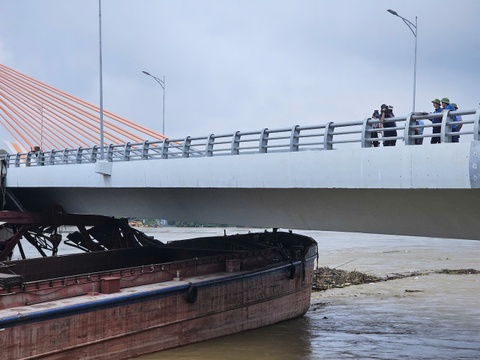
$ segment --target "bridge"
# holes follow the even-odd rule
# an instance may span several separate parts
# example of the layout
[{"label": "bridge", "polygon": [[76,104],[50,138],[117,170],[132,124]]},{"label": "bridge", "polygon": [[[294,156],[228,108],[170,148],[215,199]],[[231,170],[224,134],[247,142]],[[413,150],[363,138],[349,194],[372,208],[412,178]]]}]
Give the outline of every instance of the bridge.
[{"label": "bridge", "polygon": [[[477,218],[480,211],[480,108],[431,114],[416,113],[390,119],[397,133],[395,147],[375,147],[377,139],[371,136],[378,132],[382,143],[383,129],[375,119],[275,129],[266,129],[228,134],[137,142],[107,145],[104,152],[97,146],[11,154],[4,156],[2,171],[6,202],[27,210],[36,211],[59,203],[67,212],[192,221],[205,223],[232,224],[254,227],[273,227],[474,239],[480,239],[480,223]],[[434,127],[440,128],[440,144],[430,144]],[[453,132],[453,124],[463,124],[460,132]],[[460,142],[452,143],[453,135],[460,135]],[[423,145],[414,145],[417,139],[424,139]],[[461,122],[453,122],[456,116],[462,116]]]}]

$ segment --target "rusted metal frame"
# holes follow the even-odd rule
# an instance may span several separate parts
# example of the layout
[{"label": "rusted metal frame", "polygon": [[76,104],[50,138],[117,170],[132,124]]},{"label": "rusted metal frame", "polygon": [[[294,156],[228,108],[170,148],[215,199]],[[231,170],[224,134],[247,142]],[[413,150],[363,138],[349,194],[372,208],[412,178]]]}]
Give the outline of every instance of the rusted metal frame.
[{"label": "rusted metal frame", "polygon": [[100,244],[94,242],[90,236],[84,225],[78,225],[77,227],[82,237],[85,242],[84,245],[86,246],[87,250],[93,251],[104,250]]},{"label": "rusted metal frame", "polygon": [[5,247],[1,253],[0,254],[0,261],[4,261],[7,260],[10,254],[23,236],[25,232],[29,229],[31,225],[25,224],[24,223],[10,239],[6,242]]},{"label": "rusted metal frame", "polygon": [[[99,241],[100,244],[105,247],[109,250],[116,249],[128,248],[129,246],[128,239],[127,239],[123,236],[123,232],[117,227],[112,226],[108,228],[109,232],[106,237],[107,241],[107,242],[103,241]],[[132,245],[134,244],[129,244]]]},{"label": "rusted metal frame", "polygon": [[[44,257],[47,257],[46,253],[43,251],[42,247],[39,243],[38,239],[34,238],[27,230],[23,235],[23,236],[31,245],[35,247],[40,254]],[[45,249],[54,251],[54,250],[53,246],[52,249],[48,249],[45,245]],[[18,244],[20,245],[20,241]],[[26,258],[25,256],[24,260]],[[46,240],[45,243],[46,245]]]}]

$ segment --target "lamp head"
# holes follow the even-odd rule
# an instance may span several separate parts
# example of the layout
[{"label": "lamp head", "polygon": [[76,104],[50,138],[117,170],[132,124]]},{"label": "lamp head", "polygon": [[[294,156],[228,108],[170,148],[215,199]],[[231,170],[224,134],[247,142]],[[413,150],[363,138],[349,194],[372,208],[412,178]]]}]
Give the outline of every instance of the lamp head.
[{"label": "lamp head", "polygon": [[398,13],[395,11],[391,9],[386,10],[393,15],[398,16]]},{"label": "lamp head", "polygon": [[141,72],[147,75],[151,76],[147,71],[143,71]]}]

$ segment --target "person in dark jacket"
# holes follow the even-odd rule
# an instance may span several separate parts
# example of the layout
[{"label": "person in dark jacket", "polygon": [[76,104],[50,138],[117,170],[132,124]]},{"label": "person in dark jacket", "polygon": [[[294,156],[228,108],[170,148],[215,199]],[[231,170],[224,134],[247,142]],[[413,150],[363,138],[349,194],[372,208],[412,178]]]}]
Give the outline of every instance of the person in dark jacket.
[{"label": "person in dark jacket", "polygon": [[394,113],[393,115],[392,107],[382,103],[381,108],[381,118],[380,116],[381,125],[384,129],[383,134],[384,139],[383,146],[395,146],[396,142],[396,139],[388,139],[393,137],[397,137],[397,131],[390,128],[396,128],[396,123],[393,121],[387,121],[385,119],[394,118]]},{"label": "person in dark jacket", "polygon": [[[434,113],[440,113],[442,112],[441,103],[439,99],[436,98],[431,101],[434,108],[433,114]],[[431,144],[441,143],[440,142],[440,135],[436,135],[431,137]],[[440,134],[441,130],[441,126],[437,126],[432,128],[432,134]],[[442,118],[440,117],[438,118],[432,119],[432,123],[435,124],[441,124],[442,122]]]}]

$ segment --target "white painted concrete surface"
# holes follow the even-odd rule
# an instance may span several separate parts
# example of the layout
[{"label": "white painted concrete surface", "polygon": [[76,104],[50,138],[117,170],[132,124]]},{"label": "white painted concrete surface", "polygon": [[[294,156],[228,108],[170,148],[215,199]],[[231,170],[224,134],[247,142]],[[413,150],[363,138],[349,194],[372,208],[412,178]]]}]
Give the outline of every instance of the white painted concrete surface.
[{"label": "white painted concrete surface", "polygon": [[111,171],[99,171],[98,165],[90,164],[8,168],[7,186],[28,210],[40,210],[49,205],[61,204],[67,212],[104,214],[118,216],[157,218],[252,226],[380,233],[480,239],[480,227],[477,223],[477,216],[480,212],[479,149],[478,142],[452,144],[440,144],[433,146],[405,146],[296,152],[121,162],[112,163]]}]

